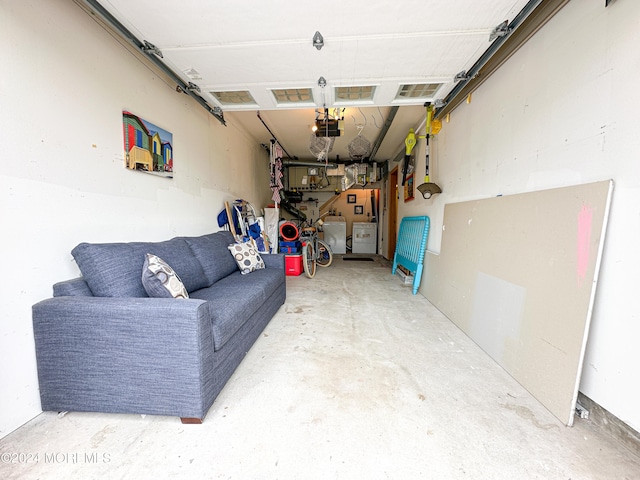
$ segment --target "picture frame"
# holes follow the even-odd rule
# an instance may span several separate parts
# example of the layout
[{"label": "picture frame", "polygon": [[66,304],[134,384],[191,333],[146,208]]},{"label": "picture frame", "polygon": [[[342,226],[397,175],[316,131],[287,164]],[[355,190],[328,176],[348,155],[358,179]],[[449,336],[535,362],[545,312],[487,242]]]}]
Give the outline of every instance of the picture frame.
[{"label": "picture frame", "polygon": [[414,187],[414,175],[412,174],[406,178],[404,188],[404,202],[406,202],[414,200],[415,196]]},{"label": "picture frame", "polygon": [[363,215],[364,213],[364,209],[363,205],[355,205],[354,208],[354,214],[357,215]]},{"label": "picture frame", "polygon": [[131,112],[123,110],[122,117],[123,139],[125,168],[130,170],[139,171],[166,178],[173,178],[174,161],[173,154],[173,134],[166,130]]},{"label": "picture frame", "polygon": [[347,203],[350,204],[355,204],[356,202],[356,195],[354,194],[348,194],[347,197]]}]

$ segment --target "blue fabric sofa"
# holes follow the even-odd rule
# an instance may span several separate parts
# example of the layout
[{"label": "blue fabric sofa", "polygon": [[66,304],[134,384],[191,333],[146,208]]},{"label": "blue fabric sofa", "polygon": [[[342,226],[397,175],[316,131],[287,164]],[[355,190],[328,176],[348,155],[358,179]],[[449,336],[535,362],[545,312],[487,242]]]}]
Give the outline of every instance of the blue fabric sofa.
[{"label": "blue fabric sofa", "polygon": [[[229,378],[270,320],[284,302],[286,295],[284,255],[262,255],[266,268],[242,275],[227,246],[235,241],[229,232],[221,231],[198,237],[178,237],[164,242],[146,243],[79,244],[72,252],[83,277],[54,284],[53,298],[38,302],[32,309],[41,403],[43,411],[74,411],[151,414],[181,417],[183,423],[200,423]],[[159,256],[169,264],[182,280],[189,294],[189,299],[148,297],[141,280],[144,261],[147,252]]]}]

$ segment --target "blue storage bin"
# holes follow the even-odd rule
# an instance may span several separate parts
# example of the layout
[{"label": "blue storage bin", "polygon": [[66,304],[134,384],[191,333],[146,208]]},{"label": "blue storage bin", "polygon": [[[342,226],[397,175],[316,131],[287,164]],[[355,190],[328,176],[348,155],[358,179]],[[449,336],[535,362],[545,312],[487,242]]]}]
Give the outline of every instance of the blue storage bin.
[{"label": "blue storage bin", "polygon": [[280,241],[279,244],[279,249],[281,253],[299,253],[301,250],[301,242],[297,241]]},{"label": "blue storage bin", "polygon": [[292,247],[299,248],[301,244],[299,241],[280,241],[280,243],[279,243],[281,247]]}]

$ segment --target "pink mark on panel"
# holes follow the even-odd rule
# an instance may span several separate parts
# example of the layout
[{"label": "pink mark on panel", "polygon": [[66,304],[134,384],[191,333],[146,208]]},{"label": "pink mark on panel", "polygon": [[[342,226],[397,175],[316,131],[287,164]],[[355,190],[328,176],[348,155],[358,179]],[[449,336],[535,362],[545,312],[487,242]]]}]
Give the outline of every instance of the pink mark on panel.
[{"label": "pink mark on panel", "polygon": [[587,273],[589,262],[593,209],[585,205],[583,205],[578,217],[577,255],[577,273],[579,284],[583,283]]}]

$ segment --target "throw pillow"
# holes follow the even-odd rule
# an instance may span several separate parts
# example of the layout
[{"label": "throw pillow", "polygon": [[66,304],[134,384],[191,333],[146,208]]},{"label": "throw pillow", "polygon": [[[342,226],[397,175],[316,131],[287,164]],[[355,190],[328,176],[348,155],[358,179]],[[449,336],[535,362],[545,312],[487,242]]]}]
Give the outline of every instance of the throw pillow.
[{"label": "throw pillow", "polygon": [[142,274],[142,283],[149,297],[166,298],[189,298],[188,292],[179,277],[175,272],[167,263],[157,256],[152,254],[147,253],[143,267]]},{"label": "throw pillow", "polygon": [[265,269],[265,264],[252,240],[244,243],[238,243],[229,245],[228,247],[236,262],[242,274],[247,274],[259,269]]}]

